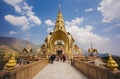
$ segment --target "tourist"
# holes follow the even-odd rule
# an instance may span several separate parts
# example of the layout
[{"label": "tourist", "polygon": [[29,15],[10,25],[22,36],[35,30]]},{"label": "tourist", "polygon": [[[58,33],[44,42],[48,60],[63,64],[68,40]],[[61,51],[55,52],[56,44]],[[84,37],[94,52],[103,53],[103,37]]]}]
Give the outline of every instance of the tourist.
[{"label": "tourist", "polygon": [[63,62],[65,62],[66,58],[64,54],[63,56],[62,59],[63,57]]},{"label": "tourist", "polygon": [[54,61],[56,57],[54,53],[53,55],[53,59]]},{"label": "tourist", "polygon": [[50,58],[50,61],[52,65],[54,60],[54,55],[52,54]]},{"label": "tourist", "polygon": [[51,62],[51,55],[50,53],[48,57],[49,63]]},{"label": "tourist", "polygon": [[62,55],[60,55],[60,59],[62,62],[63,57],[62,59]]},{"label": "tourist", "polygon": [[57,54],[56,58],[56,61],[59,61],[59,56]]}]

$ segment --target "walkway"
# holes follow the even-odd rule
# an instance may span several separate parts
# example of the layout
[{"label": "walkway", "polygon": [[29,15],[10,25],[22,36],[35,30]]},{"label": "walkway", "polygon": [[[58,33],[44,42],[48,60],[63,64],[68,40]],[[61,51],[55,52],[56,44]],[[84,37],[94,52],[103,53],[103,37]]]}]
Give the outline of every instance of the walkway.
[{"label": "walkway", "polygon": [[53,64],[49,64],[42,70],[34,77],[32,78],[35,79],[87,79],[87,78],[72,66],[66,62],[63,63],[62,61],[57,61],[59,62],[54,62]]}]

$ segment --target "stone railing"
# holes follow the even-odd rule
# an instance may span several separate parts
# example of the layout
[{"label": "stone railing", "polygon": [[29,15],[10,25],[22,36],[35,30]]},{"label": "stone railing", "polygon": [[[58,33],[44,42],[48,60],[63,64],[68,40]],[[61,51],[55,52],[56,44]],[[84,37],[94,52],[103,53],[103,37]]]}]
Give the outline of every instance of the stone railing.
[{"label": "stone railing", "polygon": [[112,71],[105,67],[101,66],[97,66],[93,64],[88,63],[84,61],[81,61],[77,59],[73,59],[72,64],[74,67],[75,67],[82,73],[87,77],[89,78],[87,79],[120,79],[120,71],[119,70],[117,71]]},{"label": "stone railing", "polygon": [[38,61],[36,61],[34,62],[29,64],[18,67],[16,69],[10,70],[4,70],[0,72],[0,79],[32,79],[39,71],[40,73],[40,70],[44,68],[48,63],[48,59],[42,59]]}]

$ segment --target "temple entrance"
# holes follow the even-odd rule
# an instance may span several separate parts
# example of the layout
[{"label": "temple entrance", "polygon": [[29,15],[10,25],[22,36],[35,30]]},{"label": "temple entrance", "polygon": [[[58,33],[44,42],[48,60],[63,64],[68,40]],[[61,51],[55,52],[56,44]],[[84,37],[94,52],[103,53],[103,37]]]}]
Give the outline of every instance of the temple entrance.
[{"label": "temple entrance", "polygon": [[62,55],[63,50],[62,52],[62,50],[57,50],[57,54],[58,56]]},{"label": "temple entrance", "polygon": [[54,46],[55,50],[54,50],[56,54],[56,55],[61,56],[64,52],[65,50],[64,45],[64,41],[62,40],[56,40],[54,44]]}]

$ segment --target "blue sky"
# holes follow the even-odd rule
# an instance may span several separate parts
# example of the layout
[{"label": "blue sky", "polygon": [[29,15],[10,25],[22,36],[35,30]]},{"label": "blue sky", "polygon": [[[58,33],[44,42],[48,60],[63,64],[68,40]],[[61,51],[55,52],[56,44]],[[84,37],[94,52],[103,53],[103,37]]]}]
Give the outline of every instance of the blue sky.
[{"label": "blue sky", "polygon": [[119,11],[120,5],[120,0],[0,0],[0,36],[13,37],[28,40],[34,43],[39,45],[44,43],[44,40],[50,31],[53,31],[54,25],[56,18],[58,10],[58,5],[60,2],[61,8],[61,10],[64,18],[66,30],[70,32],[75,40],[77,45],[85,50],[87,50],[90,46],[91,41],[93,43],[93,47],[98,49],[99,52],[105,53],[109,53],[113,54],[118,55],[120,56],[120,30],[120,9]]}]

